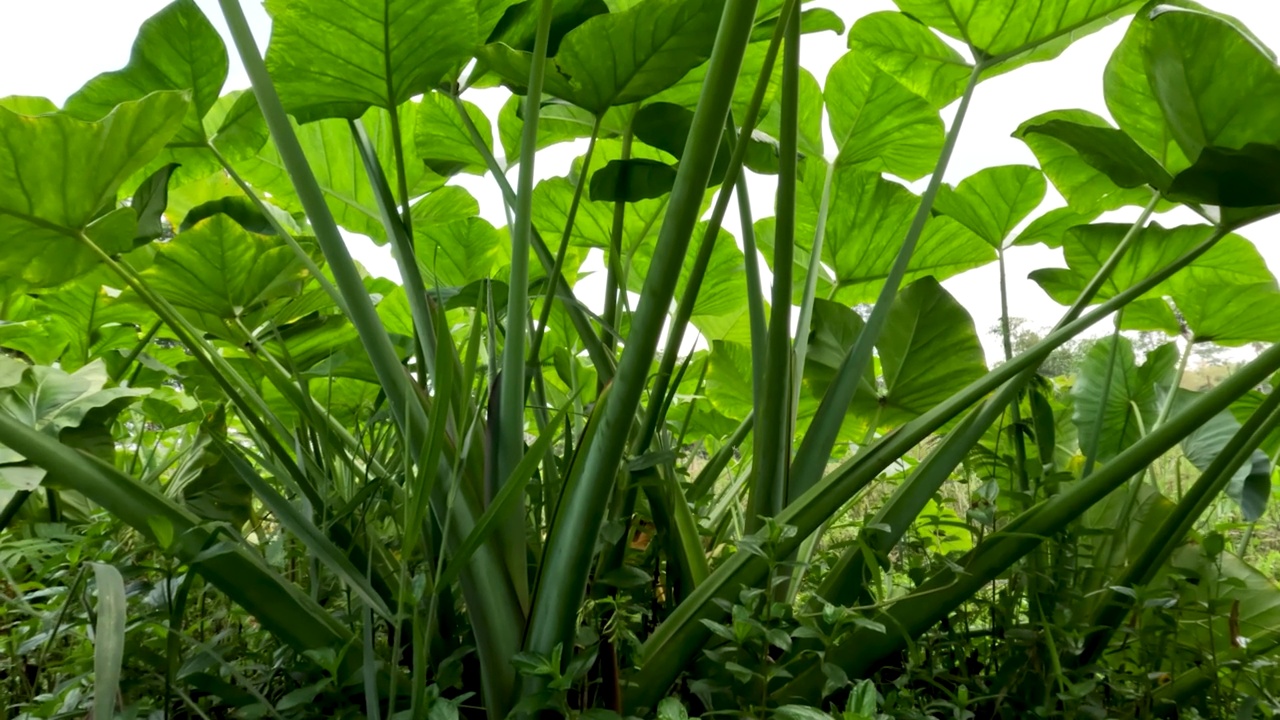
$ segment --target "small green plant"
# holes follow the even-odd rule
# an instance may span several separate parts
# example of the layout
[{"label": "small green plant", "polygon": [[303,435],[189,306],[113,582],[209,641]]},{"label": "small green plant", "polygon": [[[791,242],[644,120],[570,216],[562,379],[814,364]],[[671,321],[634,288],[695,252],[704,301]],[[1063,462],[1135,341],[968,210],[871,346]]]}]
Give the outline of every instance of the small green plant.
[{"label": "small green plant", "polygon": [[[899,10],[858,14],[778,0],[268,0],[272,37],[262,53],[237,0],[218,0],[230,47],[195,0],[175,0],[141,26],[128,64],[93,78],[60,106],[39,97],[0,97],[0,695],[10,717],[471,718],[895,718],[1262,717],[1280,711],[1275,675],[1280,613],[1268,503],[1280,440],[1280,346],[1265,346],[1210,387],[1186,387],[1196,353],[1280,340],[1280,289],[1243,229],[1280,210],[1280,65],[1239,21],[1192,2],[895,0]],[[1015,132],[1039,163],[986,168],[952,186],[942,181],[987,79],[1060,56],[1074,40],[1118,21],[1128,26],[1101,79],[1111,118],[1069,108],[1026,120]],[[1026,244],[1061,248],[1064,264],[1031,275],[1066,311],[1050,331],[1031,335],[1010,316],[1006,256]],[[972,318],[942,281],[989,263],[1000,271],[1002,361],[990,367]],[[801,65],[801,46],[818,32],[847,37],[848,50],[821,80]],[[389,249],[398,278],[376,277],[352,258],[347,233]],[[506,224],[495,226],[458,179],[469,174],[493,186]],[[746,172],[772,178],[773,215],[746,196]],[[231,56],[244,66],[253,87],[223,92]],[[538,179],[548,157],[578,154],[566,176]],[[1203,221],[1167,228],[1152,218],[1180,206]],[[1141,208],[1132,223],[1098,222],[1104,212]],[[479,109],[482,92],[507,98],[495,117]],[[1088,345],[1079,336],[1101,322],[1112,332]],[[1051,183],[1068,206],[1042,208]]]}]

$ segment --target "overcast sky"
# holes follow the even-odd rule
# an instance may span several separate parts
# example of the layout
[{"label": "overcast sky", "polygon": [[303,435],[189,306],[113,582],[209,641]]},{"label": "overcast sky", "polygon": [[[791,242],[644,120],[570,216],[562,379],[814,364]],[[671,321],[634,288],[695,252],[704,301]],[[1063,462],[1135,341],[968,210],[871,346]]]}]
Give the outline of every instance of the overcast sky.
[{"label": "overcast sky", "polygon": [[[39,0],[0,0],[0,96],[19,94],[44,96],[59,104],[95,74],[124,66],[139,24],[166,4],[163,0]],[[1108,116],[1102,93],[1102,69],[1124,31],[1127,20],[1079,41],[1055,61],[1031,65],[980,84],[945,180],[953,184],[984,167],[1013,163],[1037,164],[1028,148],[1009,136],[1023,120],[1053,109],[1081,108]],[[1061,253],[1043,248],[1016,248],[1009,253],[1011,313],[1043,326],[1053,325],[1063,310],[1025,276],[1035,268],[1062,265]],[[944,284],[970,310],[980,333],[985,334],[999,319],[998,273],[994,264],[948,279]],[[1201,0],[1214,9],[1237,16],[1271,48],[1280,47],[1280,3],[1276,0]],[[822,83],[830,66],[846,52],[845,38],[828,33],[804,37],[803,64]],[[456,180],[479,199],[484,217],[498,225],[506,224],[499,197],[490,179],[465,177]],[[1247,227],[1244,234],[1257,243],[1272,270],[1280,266],[1280,218]],[[353,253],[372,271],[395,277],[395,270],[387,252],[360,238],[352,238]],[[824,1],[810,6],[824,5],[840,13],[848,25],[866,13],[894,8],[890,0]],[[570,160],[583,149],[575,147],[539,154],[538,177],[566,174]],[[772,182],[766,178],[752,178],[751,192],[758,217],[772,211]],[[244,2],[260,46],[265,48],[270,32],[269,20],[258,2]],[[495,116],[507,94],[501,89],[467,95]],[[224,92],[249,85],[228,38],[232,67]],[[227,37],[217,0],[198,0],[198,4]],[[579,290],[587,304],[598,305],[598,280],[586,279]],[[1155,219],[1166,226],[1197,221],[1191,213],[1176,211]],[[1103,217],[1108,220],[1127,221],[1137,217],[1137,208]],[[1052,188],[1040,212],[1064,204]],[[990,356],[998,356],[997,341],[985,336]],[[737,235],[736,213],[730,213],[725,225]],[[949,123],[954,106],[943,112]],[[830,141],[827,154],[835,155]]]}]

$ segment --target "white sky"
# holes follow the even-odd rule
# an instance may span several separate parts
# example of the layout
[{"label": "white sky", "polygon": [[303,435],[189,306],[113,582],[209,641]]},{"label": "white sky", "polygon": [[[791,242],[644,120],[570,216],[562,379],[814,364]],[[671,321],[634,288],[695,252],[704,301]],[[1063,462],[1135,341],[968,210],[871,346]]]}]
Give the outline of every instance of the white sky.
[{"label": "white sky", "polygon": [[[44,95],[59,105],[92,76],[125,65],[139,24],[166,4],[165,0],[0,0],[0,95]],[[1108,116],[1102,93],[1102,69],[1128,24],[1124,21],[1079,41],[1055,61],[1027,66],[983,83],[977,91],[945,180],[953,184],[985,167],[1013,163],[1038,164],[1025,145],[1009,136],[1023,120],[1053,109],[1081,108]],[[1008,253],[1011,313],[1043,326],[1053,325],[1063,310],[1026,277],[1035,268],[1062,265],[1060,252],[1038,247],[1013,249]],[[993,359],[1000,355],[997,340],[985,334],[999,319],[998,271],[993,264],[949,279],[944,284],[970,311]],[[1280,48],[1280,0],[1201,0],[1210,7],[1238,17],[1271,48]],[[821,83],[833,63],[846,52],[845,38],[826,33],[804,37],[803,64]],[[482,215],[499,226],[506,223],[500,200],[491,178],[461,177],[456,180],[480,200]],[[1249,226],[1243,234],[1256,242],[1272,270],[1280,266],[1279,218]],[[812,3],[836,9],[848,25],[866,13],[895,8],[890,0],[822,0]],[[375,273],[397,276],[388,253],[360,237],[351,237],[354,255]],[[565,174],[572,158],[583,152],[583,143],[539,155],[538,178]],[[771,212],[773,185],[770,178],[753,177],[750,190],[758,216]],[[261,49],[269,39],[269,20],[258,2],[243,2]],[[502,90],[488,90],[467,95],[495,117],[507,94]],[[232,67],[224,92],[250,85],[227,38]],[[578,288],[583,300],[596,307],[602,279],[587,278]],[[198,0],[198,4],[227,37],[217,0]],[[1177,211],[1154,219],[1166,226],[1198,221],[1190,212]],[[1104,220],[1127,221],[1137,217],[1137,208],[1104,216]],[[1050,185],[1049,196],[1038,213],[1063,204]],[[725,226],[737,236],[736,212],[730,212]],[[943,112],[948,122],[955,106]],[[828,139],[828,156],[836,152]]]}]

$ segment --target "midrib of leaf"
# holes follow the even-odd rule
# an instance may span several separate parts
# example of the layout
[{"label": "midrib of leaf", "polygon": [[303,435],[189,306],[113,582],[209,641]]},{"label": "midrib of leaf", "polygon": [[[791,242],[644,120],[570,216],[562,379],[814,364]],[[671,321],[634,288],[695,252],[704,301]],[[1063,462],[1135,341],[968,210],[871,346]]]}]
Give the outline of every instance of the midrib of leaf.
[{"label": "midrib of leaf", "polygon": [[1109,14],[1123,9],[1126,5],[1121,5],[1099,15],[1092,15],[1074,24],[1061,28],[1056,32],[1043,38],[1025,44],[1007,52],[982,60],[978,64],[984,67],[993,67],[1017,56],[1031,51],[1041,46],[1065,36],[1070,35]]}]

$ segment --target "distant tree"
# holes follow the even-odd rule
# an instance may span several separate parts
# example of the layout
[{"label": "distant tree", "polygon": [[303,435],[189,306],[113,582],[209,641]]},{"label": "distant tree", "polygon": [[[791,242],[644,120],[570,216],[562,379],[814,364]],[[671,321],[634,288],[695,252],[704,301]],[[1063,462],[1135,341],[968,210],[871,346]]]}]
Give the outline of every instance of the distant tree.
[{"label": "distant tree", "polygon": [[[1072,340],[1055,349],[1040,366],[1039,373],[1048,377],[1055,377],[1072,373],[1078,364],[1086,347],[1080,340]],[[1013,317],[1009,319],[1009,335],[1012,352],[1016,356],[1031,348],[1042,340],[1047,333],[1046,329],[1033,326],[1026,318]],[[1001,323],[997,323],[988,331],[1003,342],[1003,333]]]}]

